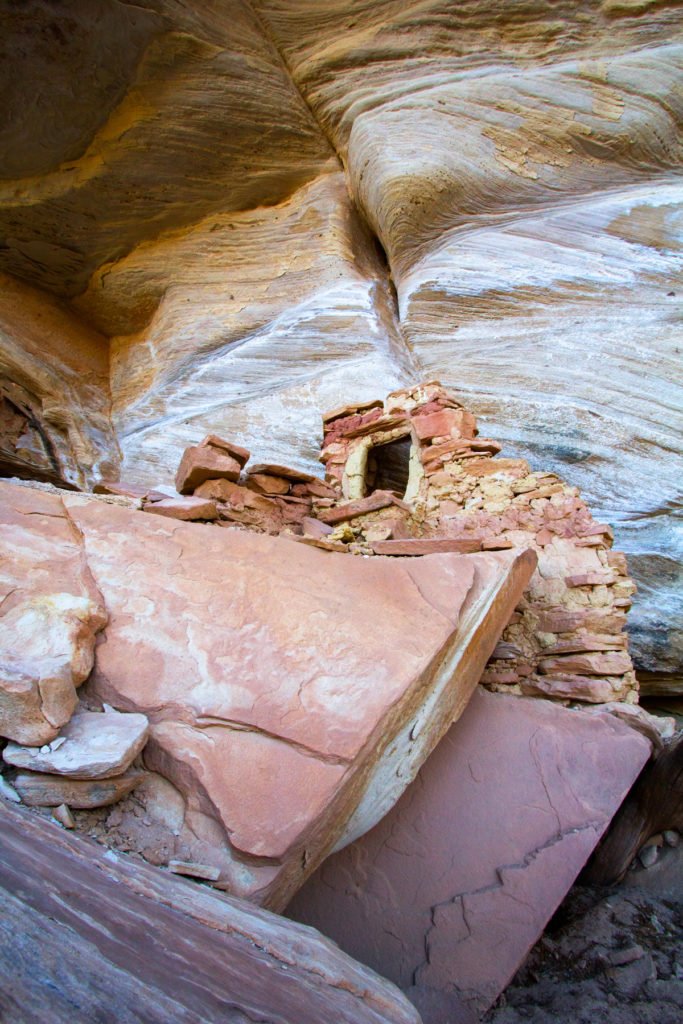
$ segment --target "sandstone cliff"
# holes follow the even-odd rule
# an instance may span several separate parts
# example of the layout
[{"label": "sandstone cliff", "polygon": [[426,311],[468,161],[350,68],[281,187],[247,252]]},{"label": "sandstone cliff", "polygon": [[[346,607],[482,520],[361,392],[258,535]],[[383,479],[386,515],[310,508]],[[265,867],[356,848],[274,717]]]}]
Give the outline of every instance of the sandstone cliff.
[{"label": "sandstone cliff", "polygon": [[263,459],[314,468],[320,411],[435,376],[454,389],[506,452],[578,485],[597,517],[611,522],[640,589],[630,621],[636,667],[670,676],[679,672],[681,624],[675,596],[678,568],[676,520],[680,448],[680,294],[681,23],[679,5],[660,0],[516,0],[512,2],[229,0],[207,4],[192,0],[71,0],[0,5],[4,117],[0,171],[0,267],[8,274],[0,296],[2,464],[6,471],[83,486],[116,472],[146,485],[170,485],[181,450],[211,431],[233,438]]}]

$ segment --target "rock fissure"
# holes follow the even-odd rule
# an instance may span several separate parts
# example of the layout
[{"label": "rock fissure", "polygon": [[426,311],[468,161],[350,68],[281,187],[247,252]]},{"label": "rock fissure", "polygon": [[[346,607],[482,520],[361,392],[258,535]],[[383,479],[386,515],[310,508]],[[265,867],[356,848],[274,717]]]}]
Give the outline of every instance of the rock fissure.
[{"label": "rock fissure", "polygon": [[193,723],[199,730],[216,726],[229,729],[257,734],[273,741],[286,744],[301,754],[331,765],[349,766],[351,762],[346,758],[312,748],[302,743],[294,741],[292,739],[258,727],[248,722],[227,719],[216,716],[203,715],[196,718]]}]

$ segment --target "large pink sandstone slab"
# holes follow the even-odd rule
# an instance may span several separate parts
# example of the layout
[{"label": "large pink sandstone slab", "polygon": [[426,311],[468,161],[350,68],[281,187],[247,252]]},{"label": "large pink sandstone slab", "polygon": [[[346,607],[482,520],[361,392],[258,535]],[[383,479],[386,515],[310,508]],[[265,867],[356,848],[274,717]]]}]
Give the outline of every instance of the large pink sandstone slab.
[{"label": "large pink sandstone slab", "polygon": [[478,1014],[487,1008],[509,981],[572,884],[649,755],[650,741],[611,716],[572,711],[547,702],[477,690],[461,718],[453,725],[396,806],[372,831],[329,859],[303,887],[288,908],[288,915],[322,930],[350,954],[390,978],[410,995],[429,1024],[445,1024],[460,1012],[461,1002]]},{"label": "large pink sandstone slab", "polygon": [[120,710],[146,713],[152,726],[144,761],[175,784],[205,831],[218,830],[231,858],[219,881],[231,891],[280,908],[332,847],[349,841],[373,826],[398,798],[455,716],[463,710],[487,659],[532,573],[536,557],[528,553],[438,554],[419,559],[364,559],[324,552],[278,538],[173,521],[75,495],[50,496],[55,523],[69,519],[89,573],[105,601],[109,619],[88,690]]}]

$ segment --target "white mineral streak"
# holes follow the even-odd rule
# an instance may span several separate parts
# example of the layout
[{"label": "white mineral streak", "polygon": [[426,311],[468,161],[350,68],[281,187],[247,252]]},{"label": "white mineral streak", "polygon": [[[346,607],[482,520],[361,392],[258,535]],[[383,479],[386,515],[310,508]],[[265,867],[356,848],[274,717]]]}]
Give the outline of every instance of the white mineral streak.
[{"label": "white mineral streak", "polygon": [[353,4],[308,4],[258,0],[259,7],[302,92],[343,159],[354,197],[384,246],[397,293],[401,334],[423,373],[455,388],[479,419],[482,432],[505,441],[505,453],[526,456],[533,469],[555,469],[578,486],[598,517],[611,521],[641,588],[629,625],[641,667],[675,670],[682,629],[676,606],[676,576],[683,546],[672,515],[680,494],[681,413],[681,167],[683,111],[681,25],[673,5],[506,4],[425,2]]},{"label": "white mineral streak", "polygon": [[224,434],[270,461],[289,460],[314,469],[321,409],[342,405],[349,393],[373,398],[378,388],[394,387],[408,379],[409,359],[399,340],[385,273],[371,249],[371,242],[349,200],[341,172],[319,178],[279,206],[236,215],[215,215],[200,222],[192,231],[143,245],[103,273],[80,302],[98,318],[128,332],[112,338],[112,381],[113,417],[124,456],[123,473],[125,478],[162,483],[172,479],[181,449],[209,432]]}]

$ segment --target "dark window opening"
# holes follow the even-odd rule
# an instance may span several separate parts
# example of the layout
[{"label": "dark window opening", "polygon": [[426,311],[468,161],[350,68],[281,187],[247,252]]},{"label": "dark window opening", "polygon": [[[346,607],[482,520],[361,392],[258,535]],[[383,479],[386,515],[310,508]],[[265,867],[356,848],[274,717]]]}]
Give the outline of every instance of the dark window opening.
[{"label": "dark window opening", "polygon": [[368,454],[366,477],[366,495],[376,490],[388,490],[396,493],[399,497],[403,497],[408,486],[411,443],[411,438],[408,436],[371,449]]}]

